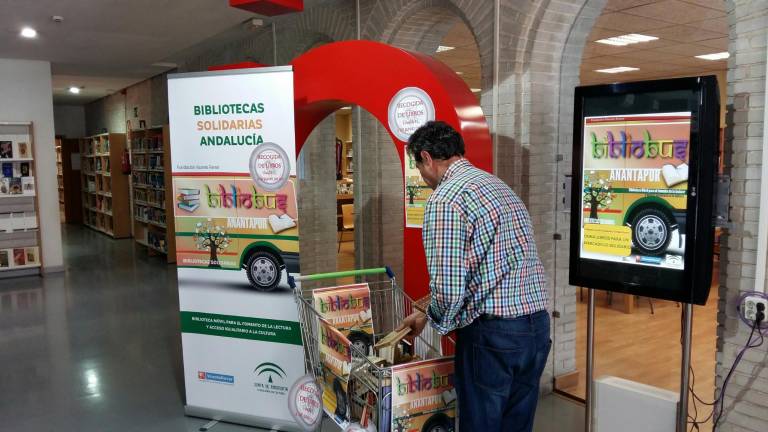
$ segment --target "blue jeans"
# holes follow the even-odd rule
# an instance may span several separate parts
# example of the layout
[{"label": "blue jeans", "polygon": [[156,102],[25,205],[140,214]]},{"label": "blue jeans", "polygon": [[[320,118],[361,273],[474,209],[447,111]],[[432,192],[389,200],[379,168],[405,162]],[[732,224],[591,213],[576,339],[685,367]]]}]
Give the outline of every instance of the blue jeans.
[{"label": "blue jeans", "polygon": [[513,319],[488,319],[482,316],[468,326],[458,329],[455,362],[455,379],[459,408],[459,432],[531,432],[539,394],[539,382],[551,347],[549,314],[544,310],[533,314]]}]

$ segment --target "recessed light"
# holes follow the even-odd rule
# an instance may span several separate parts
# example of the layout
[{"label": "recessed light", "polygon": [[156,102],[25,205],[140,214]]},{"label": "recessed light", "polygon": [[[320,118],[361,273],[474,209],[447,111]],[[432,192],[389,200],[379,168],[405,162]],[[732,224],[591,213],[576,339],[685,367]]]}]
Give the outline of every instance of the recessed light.
[{"label": "recessed light", "polygon": [[176,63],[170,62],[158,62],[151,64],[151,66],[169,68],[176,68],[178,65]]},{"label": "recessed light", "polygon": [[460,71],[459,71],[454,72],[458,75],[464,75],[464,73]]},{"label": "recessed light", "polygon": [[79,94],[81,90],[79,87],[72,86],[70,87],[69,87],[68,91],[73,94]]},{"label": "recessed light", "polygon": [[716,53],[703,55],[694,56],[700,59],[713,61],[726,59],[730,57],[730,56],[729,52],[718,52],[720,53]]},{"label": "recessed light", "polygon": [[451,46],[447,46],[439,45],[436,51],[437,53],[449,51],[455,49],[455,47]]},{"label": "recessed light", "polygon": [[635,71],[639,70],[639,68],[632,67],[628,67],[620,66],[622,67],[617,67],[605,69],[601,69],[595,70],[596,72],[613,74],[626,72]]},{"label": "recessed light", "polygon": [[637,43],[650,42],[648,41],[658,40],[658,37],[639,34],[628,34],[599,40],[595,42],[609,45],[620,46],[624,46]]},{"label": "recessed light", "polygon": [[30,27],[25,27],[21,30],[20,34],[22,37],[31,39],[37,37],[37,31],[34,29]]},{"label": "recessed light", "polygon": [[470,88],[471,92],[476,93],[483,91],[481,90],[483,89],[478,88]]}]

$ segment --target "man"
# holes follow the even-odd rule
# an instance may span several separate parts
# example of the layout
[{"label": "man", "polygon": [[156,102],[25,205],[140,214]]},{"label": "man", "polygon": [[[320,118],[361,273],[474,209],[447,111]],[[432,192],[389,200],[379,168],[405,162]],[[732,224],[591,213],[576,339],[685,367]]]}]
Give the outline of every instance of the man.
[{"label": "man", "polygon": [[425,312],[417,312],[406,318],[401,327],[411,327],[411,336],[419,335],[428,322],[443,335],[456,329],[455,381],[459,406],[460,428],[462,432],[531,431],[538,398],[539,382],[551,345],[544,271],[535,247],[531,220],[523,203],[509,187],[498,178],[475,167],[465,159],[463,138],[450,126],[442,122],[428,122],[410,136],[407,150],[428,186],[434,190],[425,206],[423,240],[430,280],[431,301]]}]

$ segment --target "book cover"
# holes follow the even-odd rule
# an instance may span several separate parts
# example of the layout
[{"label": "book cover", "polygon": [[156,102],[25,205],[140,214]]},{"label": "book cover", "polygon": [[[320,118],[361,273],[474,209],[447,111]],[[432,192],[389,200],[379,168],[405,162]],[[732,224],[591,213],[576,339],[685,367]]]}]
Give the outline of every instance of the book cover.
[{"label": "book cover", "polygon": [[200,189],[186,188],[180,188],[176,190],[179,194],[188,197],[193,197],[198,196],[199,198],[200,193]]},{"label": "book cover", "polygon": [[24,266],[26,263],[26,259],[25,252],[24,248],[14,248],[13,251],[14,266]]},{"label": "book cover", "polygon": [[13,158],[13,150],[12,141],[0,141],[0,159],[8,159]]},{"label": "book cover", "polygon": [[452,358],[439,359],[414,362],[392,367],[392,380],[391,431],[428,431],[437,430],[452,431],[456,430],[457,413],[456,408],[456,394],[454,386],[454,362]]},{"label": "book cover", "polygon": [[182,203],[178,203],[179,208],[188,212],[193,212],[199,207],[199,203],[190,204]]},{"label": "book cover", "polygon": [[6,162],[7,163],[2,163],[2,176],[5,177],[13,177],[13,165],[12,163]]},{"label": "book cover", "polygon": [[19,177],[13,177],[15,178],[10,178],[9,191],[10,194],[22,194],[22,185],[21,178]]},{"label": "book cover", "polygon": [[8,250],[0,250],[0,268],[6,268],[10,267],[9,254]]},{"label": "book cover", "polygon": [[19,142],[18,145],[18,157],[21,158],[30,158],[31,156],[29,149],[29,144],[25,142]]},{"label": "book cover", "polygon": [[10,178],[1,178],[0,181],[0,195],[10,194]]},{"label": "book cover", "polygon": [[30,166],[29,162],[22,162],[20,165],[20,176],[25,177],[29,176],[30,174]]},{"label": "book cover", "polygon": [[344,430],[350,424],[350,410],[348,392],[349,373],[351,368],[351,342],[329,322],[321,319],[318,327],[320,360],[323,377],[322,381],[323,393],[323,409],[332,420]]},{"label": "book cover", "polygon": [[22,190],[24,194],[30,195],[35,193],[35,178],[33,177],[24,177],[20,178],[22,186]]},{"label": "book cover", "polygon": [[365,355],[369,355],[374,342],[374,328],[372,318],[370,289],[368,283],[356,284],[317,289],[313,290],[313,297],[315,309],[319,312],[321,316],[329,322],[346,337]]},{"label": "book cover", "polygon": [[29,248],[25,248],[25,252],[27,265],[38,264],[39,264],[39,251],[38,247],[27,247]]}]

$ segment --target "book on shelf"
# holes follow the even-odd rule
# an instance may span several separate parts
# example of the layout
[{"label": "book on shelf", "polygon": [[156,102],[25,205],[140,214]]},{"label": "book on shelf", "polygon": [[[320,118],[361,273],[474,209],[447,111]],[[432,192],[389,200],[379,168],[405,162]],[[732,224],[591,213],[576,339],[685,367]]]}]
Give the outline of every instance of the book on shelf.
[{"label": "book on shelf", "polygon": [[6,195],[10,193],[10,178],[4,178],[0,179],[0,195]]},{"label": "book on shelf", "polygon": [[20,175],[21,177],[25,177],[30,176],[30,166],[29,162],[24,162],[20,163]]},{"label": "book on shelf", "polygon": [[27,265],[33,265],[38,264],[40,263],[39,258],[39,251],[38,247],[28,247],[24,249],[25,253],[26,261]]},{"label": "book on shelf", "polygon": [[21,158],[30,158],[31,156],[29,146],[30,145],[26,142],[19,142],[18,145],[18,157]]},{"label": "book on shelf", "polygon": [[13,158],[13,148],[12,141],[4,140],[0,142],[0,159],[9,159]]},{"label": "book on shelf", "polygon": [[200,189],[185,188],[181,188],[177,190],[178,194],[177,199],[178,203],[177,204],[178,208],[189,212],[193,212],[199,207],[200,199]]},{"label": "book on shelf", "polygon": [[9,251],[7,250],[0,250],[0,268],[9,268],[10,266]]},{"label": "book on shelf", "polygon": [[35,193],[35,178],[33,177],[21,177],[20,180],[21,180],[22,188],[24,194],[30,195]]},{"label": "book on shelf", "polygon": [[22,186],[22,182],[20,177],[12,177],[14,178],[10,178],[9,193],[13,195],[14,194],[22,194],[23,192]]},{"label": "book on shelf", "polygon": [[22,266],[26,265],[26,261],[25,250],[24,248],[14,248],[13,250],[13,254],[14,266]]},{"label": "book on shelf", "polygon": [[13,228],[12,224],[13,224],[12,214],[8,213],[0,213],[0,233],[5,232],[12,232]]},{"label": "book on shelf", "polygon": [[5,177],[13,177],[13,164],[8,162],[4,162],[6,163],[2,163],[2,176]]}]

